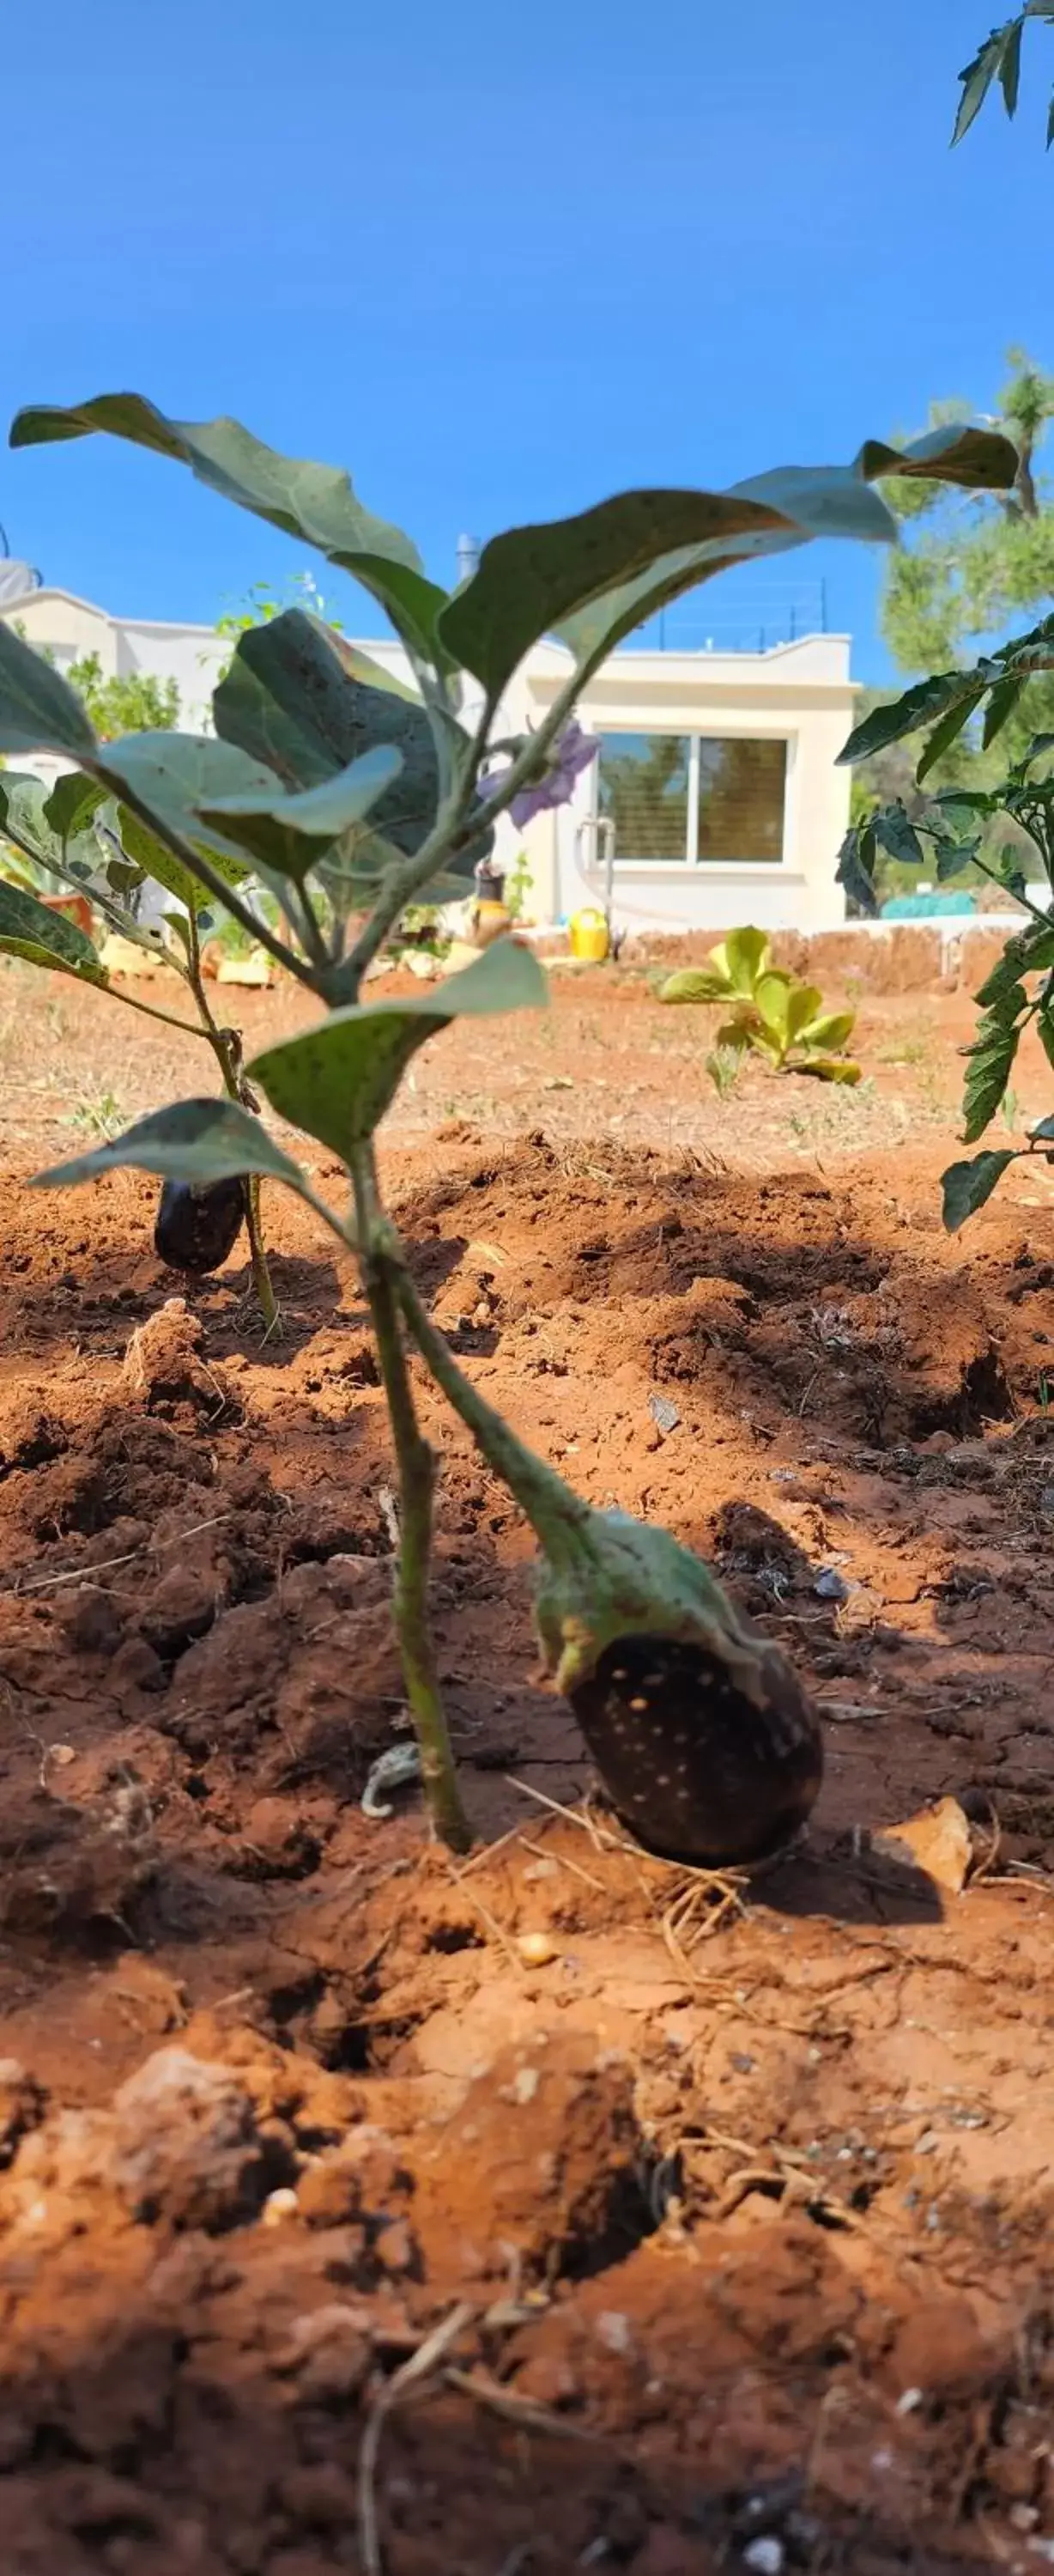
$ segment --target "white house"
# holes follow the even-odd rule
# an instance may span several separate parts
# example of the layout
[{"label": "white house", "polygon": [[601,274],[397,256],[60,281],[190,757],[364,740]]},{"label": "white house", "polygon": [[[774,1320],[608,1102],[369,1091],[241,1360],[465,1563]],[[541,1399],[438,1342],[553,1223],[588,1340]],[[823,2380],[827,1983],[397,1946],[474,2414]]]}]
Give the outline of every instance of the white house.
[{"label": "white house", "polygon": [[[834,867],[849,815],[850,775],[835,763],[854,716],[848,637],[815,633],[759,651],[619,649],[591,680],[578,713],[583,726],[600,737],[598,760],[580,777],[572,805],[536,818],[521,836],[501,825],[503,855],[510,864],[522,846],[529,862],[537,914],[557,921],[601,897],[610,864],[614,919],[627,929],[723,930],[747,919],[765,928],[824,929],[841,923],[845,910]],[[104,677],[148,673],[178,683],[182,727],[206,729],[211,688],[231,646],[211,628],[116,617],[60,589],[41,587],[3,605],[32,645],[49,648],[60,670],[87,654],[97,655]],[[502,735],[539,723],[570,671],[570,656],[555,642],[535,646],[515,677],[496,727]],[[405,660],[397,643],[367,639],[361,648],[405,675]]]}]

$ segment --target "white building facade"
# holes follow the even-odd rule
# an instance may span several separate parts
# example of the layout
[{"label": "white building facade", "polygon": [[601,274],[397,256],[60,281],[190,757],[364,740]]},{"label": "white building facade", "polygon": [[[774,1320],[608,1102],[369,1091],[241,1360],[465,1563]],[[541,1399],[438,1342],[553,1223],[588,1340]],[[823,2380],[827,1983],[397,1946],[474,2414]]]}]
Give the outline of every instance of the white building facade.
[{"label": "white building facade", "polygon": [[[835,763],[854,720],[848,637],[814,634],[758,652],[621,649],[592,677],[579,710],[580,721],[601,743],[597,759],[579,778],[573,804],[538,817],[520,834],[501,824],[501,854],[510,868],[522,849],[529,866],[536,917],[559,922],[611,889],[613,920],[627,930],[723,930],[748,920],[765,929],[818,930],[838,926],[846,912],[834,869],[849,817],[850,774]],[[31,645],[48,649],[61,671],[88,654],[97,656],[103,678],[148,675],[177,683],[183,730],[207,730],[212,687],[231,650],[230,640],[207,627],[118,618],[57,588],[39,588],[3,605]],[[556,643],[536,645],[516,674],[496,725],[499,735],[538,725],[570,672],[570,655]],[[361,649],[407,677],[405,659],[396,643],[366,639]]]}]

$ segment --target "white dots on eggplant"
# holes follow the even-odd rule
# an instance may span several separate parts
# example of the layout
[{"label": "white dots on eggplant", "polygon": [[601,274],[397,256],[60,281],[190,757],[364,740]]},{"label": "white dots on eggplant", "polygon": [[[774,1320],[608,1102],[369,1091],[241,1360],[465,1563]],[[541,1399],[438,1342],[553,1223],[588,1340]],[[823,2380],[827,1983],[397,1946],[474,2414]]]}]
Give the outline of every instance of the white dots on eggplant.
[{"label": "white dots on eggplant", "polygon": [[218,1269],[232,1252],[246,1215],[245,1185],[241,1177],[225,1178],[197,1187],[177,1181],[166,1181],[162,1188],[154,1232],[154,1250],[168,1268],[202,1277]]},{"label": "white dots on eggplant", "polygon": [[762,1653],[759,1700],[749,1697],[716,1654],[698,1643],[632,1634],[617,1639],[603,1651],[590,1678],[570,1690],[570,1701],[612,1805],[646,1846],[671,1860],[716,1866],[761,1859],[792,1841],[815,1804],[824,1771],[819,1719],[782,1655]]}]

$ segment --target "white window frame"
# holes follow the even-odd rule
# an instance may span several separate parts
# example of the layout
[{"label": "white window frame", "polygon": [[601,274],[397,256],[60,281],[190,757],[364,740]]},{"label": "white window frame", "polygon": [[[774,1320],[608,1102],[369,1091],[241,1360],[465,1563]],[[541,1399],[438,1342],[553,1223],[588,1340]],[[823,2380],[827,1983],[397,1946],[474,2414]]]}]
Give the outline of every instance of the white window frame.
[{"label": "white window frame", "polygon": [[[680,881],[687,875],[706,880],[723,874],[765,882],[788,869],[788,823],[790,814],[792,778],[798,755],[798,731],[783,725],[730,725],[719,730],[715,724],[697,724],[694,729],[679,723],[659,724],[611,720],[599,714],[589,717],[590,729],[606,738],[620,733],[637,736],[672,735],[688,743],[688,814],[685,858],[678,860],[651,860],[620,857],[616,846],[614,872],[637,876],[648,882],[658,878]],[[773,860],[700,859],[698,852],[699,748],[701,740],[782,740],[786,750],[780,856]],[[595,829],[600,820],[600,754],[591,769],[590,818]]]}]

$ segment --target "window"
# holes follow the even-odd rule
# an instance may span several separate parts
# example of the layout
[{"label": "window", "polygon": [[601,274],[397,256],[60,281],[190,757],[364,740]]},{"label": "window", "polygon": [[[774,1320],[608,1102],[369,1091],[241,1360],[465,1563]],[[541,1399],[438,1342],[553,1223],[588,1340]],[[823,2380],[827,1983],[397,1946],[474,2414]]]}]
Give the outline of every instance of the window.
[{"label": "window", "polygon": [[689,804],[690,738],[667,734],[624,733],[602,734],[598,765],[598,813],[613,823],[616,857],[623,861],[682,861],[687,857]]},{"label": "window", "polygon": [[787,745],[783,738],[720,737],[613,732],[601,735],[597,774],[598,814],[614,825],[615,859],[623,864],[668,863],[697,864],[780,863],[783,856]]}]

